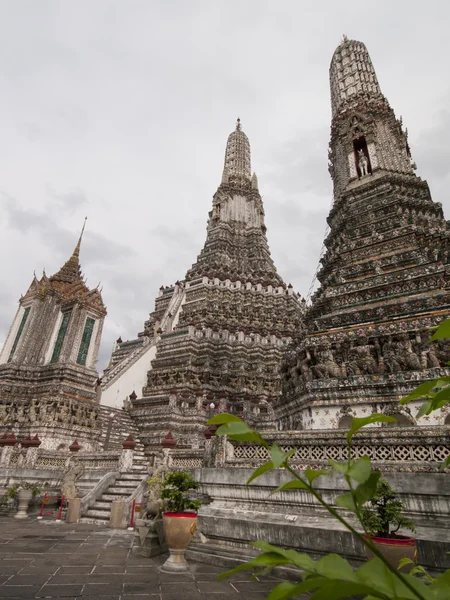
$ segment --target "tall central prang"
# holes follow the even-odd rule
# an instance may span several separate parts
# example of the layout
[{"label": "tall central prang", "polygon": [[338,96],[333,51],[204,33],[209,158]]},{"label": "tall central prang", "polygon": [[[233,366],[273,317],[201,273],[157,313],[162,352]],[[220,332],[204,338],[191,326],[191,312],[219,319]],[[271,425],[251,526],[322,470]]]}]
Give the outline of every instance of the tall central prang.
[{"label": "tall central prang", "polygon": [[199,447],[202,443],[206,419],[215,411],[228,411],[238,414],[263,429],[274,427],[273,403],[281,390],[279,372],[282,356],[300,322],[304,304],[290,285],[286,285],[276,271],[268,246],[263,206],[256,175],[251,173],[250,145],[238,119],[236,129],[228,136],[222,180],[213,198],[213,205],[209,217],[206,242],[195,263],[188,271],[184,280],[166,288],[162,287],[153,312],[136,340],[118,342],[103,381],[103,403],[121,405],[126,396],[131,396],[132,412],[142,433],[141,438],[147,446],[158,446],[170,428],[179,446]]},{"label": "tall central prang", "polygon": [[322,429],[348,426],[352,416],[363,416],[375,411],[395,413],[401,425],[445,422],[446,414],[416,420],[417,406],[402,409],[397,401],[422,382],[447,373],[448,350],[443,342],[429,345],[430,330],[450,314],[449,265],[449,227],[444,218],[441,204],[432,201],[427,183],[416,176],[408,142],[407,132],[382,93],[367,48],[360,42],[345,38],[332,57],[330,72],[332,118],[328,168],[334,183],[334,204],[328,217],[329,230],[318,276],[321,285],[312,300],[299,341],[288,354],[283,366],[284,395],[277,411],[280,427],[291,428],[294,420],[305,428]]}]

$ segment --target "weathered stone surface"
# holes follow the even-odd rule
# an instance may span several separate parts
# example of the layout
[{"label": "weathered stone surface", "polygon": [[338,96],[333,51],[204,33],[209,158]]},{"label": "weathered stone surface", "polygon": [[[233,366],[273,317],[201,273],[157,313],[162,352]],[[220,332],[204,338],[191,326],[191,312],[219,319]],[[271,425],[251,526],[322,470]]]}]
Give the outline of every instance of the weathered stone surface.
[{"label": "weathered stone surface", "polygon": [[450,229],[443,215],[441,204],[433,202],[427,183],[415,175],[405,130],[381,92],[367,49],[361,42],[345,39],[334,53],[330,68],[332,115],[329,166],[334,186],[334,203],[328,217],[329,231],[325,239],[321,267],[317,275],[321,285],[313,297],[305,319],[305,329],[300,329],[282,364],[283,396],[276,408],[279,429],[318,429],[348,427],[352,416],[362,417],[376,411],[396,415],[400,425],[444,424],[449,418],[449,408],[417,421],[418,401],[402,408],[397,401],[423,381],[448,374],[449,344],[445,340],[429,345],[430,329],[450,315]]}]

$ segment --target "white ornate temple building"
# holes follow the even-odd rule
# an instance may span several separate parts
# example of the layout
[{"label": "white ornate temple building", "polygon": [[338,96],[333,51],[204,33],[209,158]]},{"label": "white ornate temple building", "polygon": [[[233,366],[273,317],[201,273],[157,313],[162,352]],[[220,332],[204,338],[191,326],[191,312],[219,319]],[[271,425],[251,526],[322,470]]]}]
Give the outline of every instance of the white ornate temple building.
[{"label": "white ornate temple building", "polygon": [[28,290],[20,299],[19,306],[0,356],[0,427],[5,432],[14,431],[15,437],[38,436],[44,448],[67,448],[77,437],[87,451],[96,449],[99,432],[98,410],[99,392],[98,376],[96,368],[104,318],[107,312],[98,288],[91,290],[85,285],[79,262],[81,235],[72,255],[56,274],[49,277],[44,272],[40,280],[35,275]]},{"label": "white ornate temple building", "polygon": [[249,141],[238,120],[236,128],[230,135],[227,142],[222,180],[213,198],[204,248],[183,280],[170,287],[161,288],[154,310],[137,339],[125,342],[118,340],[109,366],[105,371],[102,384],[102,403],[120,407],[127,398],[132,402],[131,412],[141,431],[141,439],[148,445],[159,444],[162,431],[172,430],[179,443],[198,447],[204,442],[203,433],[208,415],[216,410],[233,412],[266,429],[275,426],[273,405],[280,392],[279,366],[283,355],[301,321],[304,304],[290,285],[286,285],[278,274],[269,252],[263,206],[256,175],[251,172]]},{"label": "white ornate temple building", "polygon": [[448,407],[432,415],[416,419],[420,400],[403,408],[398,401],[424,381],[448,374],[449,344],[443,340],[429,345],[430,329],[450,315],[450,228],[444,217],[441,204],[433,201],[427,183],[415,175],[406,132],[382,93],[367,48],[360,42],[344,38],[332,57],[330,72],[332,118],[329,154],[329,168],[334,186],[334,203],[328,217],[329,230],[318,276],[321,286],[312,299],[299,340],[290,348],[283,365],[283,395],[277,406],[277,417],[280,428],[329,429],[348,427],[353,416],[359,417],[375,412],[395,414],[401,426],[449,423]]}]

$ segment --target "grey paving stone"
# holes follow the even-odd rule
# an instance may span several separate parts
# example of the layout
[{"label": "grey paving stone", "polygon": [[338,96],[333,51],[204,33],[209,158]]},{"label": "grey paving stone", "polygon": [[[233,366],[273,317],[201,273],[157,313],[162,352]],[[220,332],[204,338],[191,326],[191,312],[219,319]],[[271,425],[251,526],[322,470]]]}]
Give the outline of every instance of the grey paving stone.
[{"label": "grey paving stone", "polygon": [[262,582],[252,581],[250,582],[232,582],[233,587],[237,589],[241,594],[247,594],[252,592],[262,593],[263,596],[268,594],[277,584],[277,581],[270,584],[267,582]]},{"label": "grey paving stone", "polygon": [[9,586],[5,585],[0,586],[0,598],[6,598],[10,600],[15,599],[26,600],[24,599],[34,598],[39,589],[39,586]]},{"label": "grey paving stone", "polygon": [[15,574],[23,570],[24,567],[18,566],[7,566],[3,563],[0,560],[0,575],[3,576],[10,576]]},{"label": "grey paving stone", "polygon": [[94,569],[93,574],[124,574],[126,569],[125,564],[123,565],[117,564],[119,565],[111,565],[113,566],[100,564],[96,565]]},{"label": "grey paving stone", "polygon": [[[36,595],[37,598],[43,598],[48,597],[53,598],[76,597],[81,595],[83,588],[83,584],[75,584],[71,585],[46,585],[42,587]],[[2,588],[0,586],[0,591]]]},{"label": "grey paving stone", "polygon": [[141,594],[137,595],[131,594],[132,595],[126,594],[122,595],[122,600],[156,600],[161,599],[161,594],[157,593],[159,594]]},{"label": "grey paving stone", "polygon": [[36,573],[32,575],[22,574],[15,575],[8,579],[8,585],[31,585],[40,586],[47,582],[52,576],[51,574],[40,573]]},{"label": "grey paving stone", "polygon": [[59,567],[57,572],[59,576],[60,575],[82,574],[86,575],[90,574],[94,566],[89,565],[87,566],[63,566]]},{"label": "grey paving stone", "polygon": [[[212,600],[216,597],[211,596],[209,597],[204,595],[197,591],[196,592],[186,591],[166,591],[161,594],[162,600],[206,600],[208,597],[208,600]],[[238,598],[239,596],[235,597]]]},{"label": "grey paving stone", "polygon": [[[140,594],[159,593],[159,586],[156,582],[152,585],[148,583],[138,582],[134,583],[127,583],[123,585],[123,594],[133,594],[137,595]],[[186,588],[188,584],[184,584],[184,588]]]},{"label": "grey paving stone", "polygon": [[95,584],[87,583],[83,589],[83,597],[90,596],[95,598],[110,595],[121,595],[122,591],[122,584],[101,584],[97,583]]},{"label": "grey paving stone", "polygon": [[238,595],[237,589],[233,587],[231,583],[222,581],[220,582],[199,582],[198,580],[197,585],[201,593],[205,594],[209,594],[217,592],[222,592],[230,595],[231,596]]},{"label": "grey paving stone", "polygon": [[158,571],[161,583],[173,583],[190,582],[194,582],[194,575],[191,573],[169,573],[161,571]]},{"label": "grey paving stone", "polygon": [[60,574],[59,571],[49,579],[48,584],[56,585],[79,584],[84,584],[86,579],[88,575],[81,573]]}]

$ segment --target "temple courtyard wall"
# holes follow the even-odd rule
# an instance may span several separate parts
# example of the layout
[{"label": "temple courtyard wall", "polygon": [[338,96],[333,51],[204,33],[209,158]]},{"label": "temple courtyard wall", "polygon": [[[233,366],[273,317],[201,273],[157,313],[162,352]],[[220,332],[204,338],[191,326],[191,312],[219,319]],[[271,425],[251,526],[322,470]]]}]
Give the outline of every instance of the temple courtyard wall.
[{"label": "temple courtyard wall", "polygon": [[[342,528],[318,503],[310,494],[302,490],[293,490],[275,494],[271,493],[279,486],[292,478],[283,470],[269,472],[247,486],[246,482],[254,470],[249,468],[206,468],[193,470],[195,477],[201,482],[202,492],[208,495],[211,502],[202,506],[199,512],[199,529],[202,534],[190,548],[189,553],[192,559],[225,566],[232,566],[258,553],[249,546],[251,541],[262,540],[286,548],[292,548],[318,558],[333,551],[357,564],[365,560],[363,547],[353,535]],[[450,551],[450,524],[448,517],[450,510],[450,481],[446,473],[415,473],[393,472],[384,474],[405,504],[405,513],[416,521],[420,564],[432,571],[440,571],[450,567],[450,559],[446,553]],[[316,486],[321,492],[325,500],[332,503],[337,496],[345,490],[345,483],[334,474],[330,477],[318,477]]]}]

